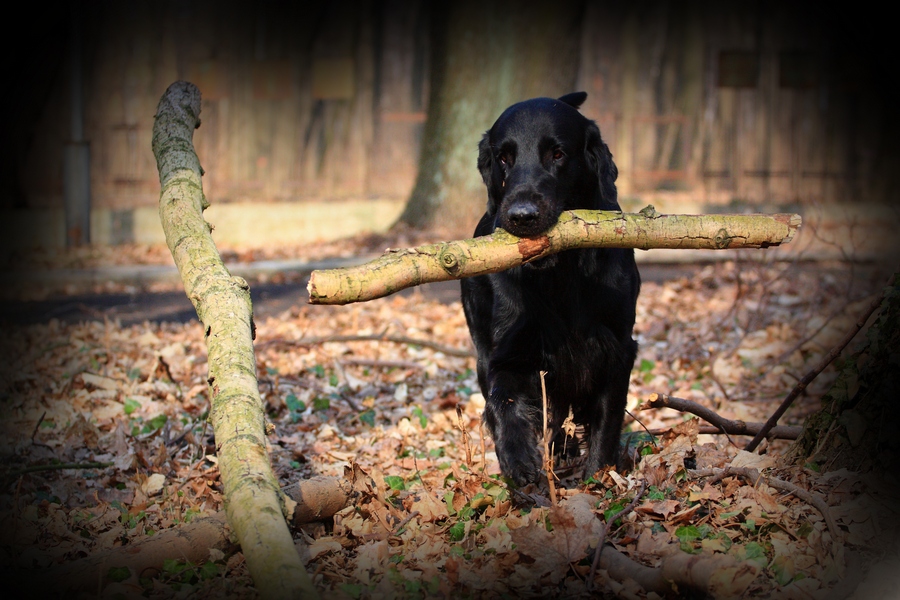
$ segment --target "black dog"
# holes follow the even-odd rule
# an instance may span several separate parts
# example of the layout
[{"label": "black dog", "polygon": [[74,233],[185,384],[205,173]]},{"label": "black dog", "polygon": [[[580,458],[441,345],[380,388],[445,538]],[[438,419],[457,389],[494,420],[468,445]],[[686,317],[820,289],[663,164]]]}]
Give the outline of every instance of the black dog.
[{"label": "black dog", "polygon": [[[537,433],[542,429],[542,401],[539,371],[547,371],[548,417],[557,454],[578,456],[576,440],[566,440],[560,428],[571,408],[575,422],[584,426],[587,455],[584,474],[589,477],[602,466],[616,464],[630,375],[638,347],[632,336],[640,279],[632,249],[578,249],[555,254],[504,272],[461,280],[462,300],[467,321],[477,352],[478,381],[486,400],[484,419],[493,437],[502,472],[520,485],[537,479],[541,465]],[[516,104],[505,110],[479,143],[478,166],[488,190],[487,211],[474,231],[476,236],[491,234],[497,226],[519,237],[537,236],[556,223],[562,210],[581,209],[619,210],[615,181],[618,171],[595,123],[578,113],[587,93],[579,92],[554,99],[541,97]]]}]

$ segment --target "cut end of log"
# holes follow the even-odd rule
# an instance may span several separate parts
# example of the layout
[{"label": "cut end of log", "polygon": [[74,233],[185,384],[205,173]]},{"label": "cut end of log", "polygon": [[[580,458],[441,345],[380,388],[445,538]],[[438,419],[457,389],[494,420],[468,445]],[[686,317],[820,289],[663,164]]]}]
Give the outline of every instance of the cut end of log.
[{"label": "cut end of log", "polygon": [[790,243],[802,224],[802,217],[798,214],[785,214],[781,215],[776,215],[775,218],[788,226],[788,231],[781,242],[783,244]]},{"label": "cut end of log", "polygon": [[313,271],[310,276],[309,281],[307,285],[308,299],[309,304],[319,304],[319,298],[315,283],[316,271]]},{"label": "cut end of log", "polygon": [[[351,293],[346,292],[342,286],[342,269],[327,269],[319,271],[312,271],[307,285],[308,299],[308,303],[316,305],[337,304],[343,304],[359,300]],[[342,295],[350,294],[348,298],[344,298]]]},{"label": "cut end of log", "polygon": [[802,217],[798,214],[792,214],[791,217],[789,227],[789,232],[785,239],[785,243],[790,242],[795,234],[801,226],[802,222]]}]

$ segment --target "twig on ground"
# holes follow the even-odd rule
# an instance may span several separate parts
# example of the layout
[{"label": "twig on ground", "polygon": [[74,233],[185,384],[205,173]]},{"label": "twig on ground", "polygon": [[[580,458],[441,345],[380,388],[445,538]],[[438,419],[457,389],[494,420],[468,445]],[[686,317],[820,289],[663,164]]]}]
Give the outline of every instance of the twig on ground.
[{"label": "twig on ground", "polygon": [[469,441],[469,436],[466,425],[463,418],[463,414],[460,406],[456,405],[456,410],[458,421],[458,425],[463,439],[466,458],[466,465],[474,471],[474,467],[472,458],[472,454]]},{"label": "twig on ground", "polygon": [[[776,411],[771,415],[762,428],[744,450],[750,452],[754,451],[770,429],[774,427],[793,402],[820,373],[832,362],[838,357],[843,350],[863,327],[874,312],[881,306],[884,295],[884,292],[875,298],[840,342],[810,371],[805,375],[782,402]],[[894,276],[892,274],[885,289],[893,285]]]},{"label": "twig on ground", "polygon": [[761,481],[773,488],[790,493],[817,509],[824,519],[834,541],[839,544],[842,539],[842,534],[835,521],[826,502],[818,495],[802,488],[793,483],[776,478],[760,474],[757,469],[745,467],[727,467],[723,469],[709,469],[689,470],[688,473],[693,477],[703,477],[712,476],[710,483],[716,482],[727,476],[732,475],[740,476],[754,485]]},{"label": "twig on ground", "polygon": [[274,339],[257,342],[255,346],[259,350],[267,347],[283,345],[288,346],[310,346],[333,342],[378,341],[414,345],[430,348],[446,355],[466,358],[475,356],[474,351],[467,349],[460,349],[425,340],[407,337],[381,334],[373,334],[371,335],[337,335],[305,338],[298,340]]},{"label": "twig on ground", "polygon": [[651,436],[651,443],[655,446],[653,447],[659,449],[655,442],[652,438],[654,435],[646,426],[643,422],[639,419],[630,411],[626,409],[626,414],[628,414],[635,422],[639,424],[642,429],[649,435]]},{"label": "twig on ground", "polygon": [[340,362],[344,365],[351,365],[371,367],[382,368],[396,368],[416,370],[421,370],[425,368],[420,364],[410,361],[383,360],[377,359],[355,358],[343,358]]},{"label": "twig on ground", "polygon": [[[775,439],[794,440],[798,438],[802,432],[802,426],[775,426],[769,433],[768,438]],[[763,424],[755,422],[742,422],[746,428],[745,432],[730,430],[727,432],[732,435],[745,435],[750,436],[756,434]],[[712,435],[716,435],[724,433],[719,427],[711,425],[700,425],[698,432],[699,434]],[[661,428],[646,431],[653,436],[660,436],[671,430],[670,428]]]},{"label": "twig on ground", "polygon": [[613,523],[633,511],[644,492],[647,486],[647,482],[642,480],[640,489],[636,493],[632,501],[619,512],[607,520],[600,534],[595,550],[587,585],[589,591],[593,589],[596,571],[600,562],[600,558],[609,529]]},{"label": "twig on ground", "polygon": [[44,471],[82,469],[99,469],[112,466],[113,462],[87,462],[83,463],[63,463],[53,464],[33,465],[12,471],[3,475],[11,479],[27,473]]},{"label": "twig on ground", "polygon": [[486,470],[487,463],[486,462],[486,450],[485,439],[483,429],[483,419],[479,419],[479,431],[480,441],[482,453],[482,466],[481,470],[483,478]]},{"label": "twig on ground", "polygon": [[549,447],[550,433],[548,426],[548,405],[545,381],[546,371],[540,371],[543,413],[543,436],[544,462],[550,496],[551,504],[555,506],[557,502],[557,497],[553,469],[553,457]]},{"label": "twig on ground", "polygon": [[[730,420],[720,416],[716,412],[693,401],[664,394],[655,393],[640,407],[644,410],[655,408],[668,408],[693,414],[714,425],[715,431],[706,430],[699,433],[722,433],[726,435],[757,435],[762,428],[764,424],[739,420]],[[802,431],[802,427],[778,426],[770,431],[768,437],[780,439],[796,439]],[[738,446],[728,437],[733,446]]]},{"label": "twig on ground", "polygon": [[46,409],[40,417],[37,422],[33,430],[30,438],[33,443],[34,439],[46,415]]},{"label": "twig on ground", "polygon": [[400,532],[404,526],[410,522],[414,518],[420,514],[420,511],[414,510],[406,517],[399,523],[397,524],[392,532],[392,536],[399,536]]}]

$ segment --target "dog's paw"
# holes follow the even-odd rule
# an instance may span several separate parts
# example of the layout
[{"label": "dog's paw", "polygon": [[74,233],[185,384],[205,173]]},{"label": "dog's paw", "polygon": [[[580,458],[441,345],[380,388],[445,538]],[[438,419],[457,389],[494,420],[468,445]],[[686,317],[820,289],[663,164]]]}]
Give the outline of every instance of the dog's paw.
[{"label": "dog's paw", "polygon": [[594,452],[592,447],[588,452],[587,459],[584,466],[583,475],[583,479],[587,479],[595,474],[602,469],[611,466],[615,467],[617,465],[618,451],[618,447],[615,447],[615,451],[607,451],[606,453]]},{"label": "dog's paw", "polygon": [[[504,385],[503,377],[497,377],[491,391],[484,413],[484,418],[493,436],[501,473],[521,486],[538,480],[542,463],[541,454],[535,429],[540,415],[536,410],[534,401],[521,390],[512,391],[514,386]],[[519,383],[516,379],[512,382]]]}]

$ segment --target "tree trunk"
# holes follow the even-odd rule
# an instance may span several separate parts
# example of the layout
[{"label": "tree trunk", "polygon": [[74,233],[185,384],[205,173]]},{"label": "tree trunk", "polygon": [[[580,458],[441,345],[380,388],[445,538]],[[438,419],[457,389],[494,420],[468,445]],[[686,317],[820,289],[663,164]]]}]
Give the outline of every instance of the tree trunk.
[{"label": "tree trunk", "polygon": [[518,2],[507,0],[486,3],[467,0],[448,4],[431,4],[432,51],[430,104],[424,129],[421,155],[416,183],[400,222],[415,227],[442,226],[470,234],[483,211],[486,200],[483,184],[476,168],[477,145],[482,135],[506,107],[516,102],[538,96],[557,97],[573,91],[577,75],[582,3],[566,0],[554,3]]}]

